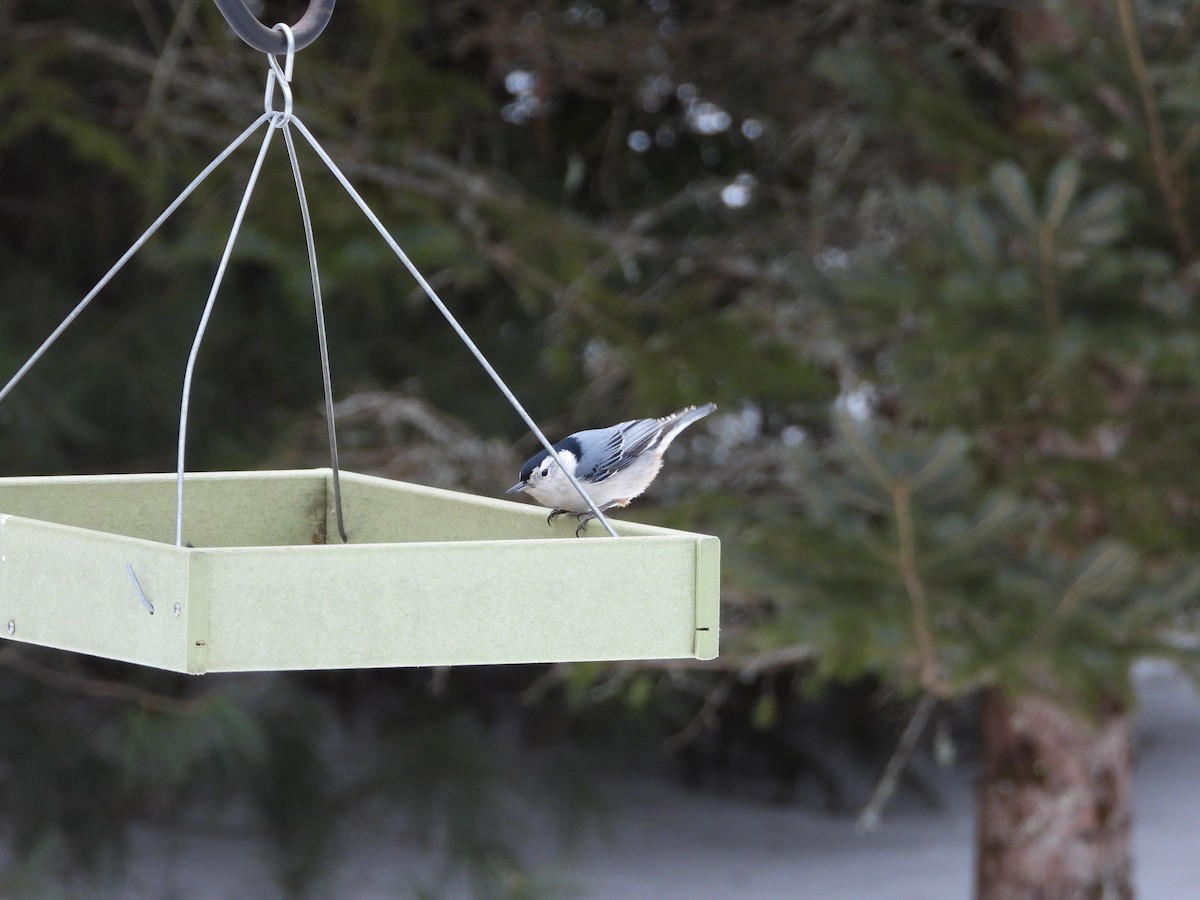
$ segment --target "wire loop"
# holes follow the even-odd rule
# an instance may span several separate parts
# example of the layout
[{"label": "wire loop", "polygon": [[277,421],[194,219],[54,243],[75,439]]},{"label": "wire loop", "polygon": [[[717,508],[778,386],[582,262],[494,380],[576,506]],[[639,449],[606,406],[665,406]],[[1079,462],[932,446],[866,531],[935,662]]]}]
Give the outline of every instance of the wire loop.
[{"label": "wire loop", "polygon": [[[290,85],[293,73],[295,50],[295,40],[292,28],[279,22],[273,29],[283,32],[287,41],[287,48],[284,65],[281,67],[276,56],[268,52],[267,57],[269,68],[266,84],[264,100],[264,111],[269,116],[273,127],[283,127],[292,119],[293,97]],[[278,110],[273,106],[275,90],[277,83],[283,96],[283,110]]]}]

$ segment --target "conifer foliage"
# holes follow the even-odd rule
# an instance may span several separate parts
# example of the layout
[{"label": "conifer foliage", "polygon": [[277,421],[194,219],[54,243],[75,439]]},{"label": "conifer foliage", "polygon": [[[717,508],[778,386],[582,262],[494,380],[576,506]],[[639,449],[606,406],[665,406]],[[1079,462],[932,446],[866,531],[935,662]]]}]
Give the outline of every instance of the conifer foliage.
[{"label": "conifer foliage", "polygon": [[[1019,896],[1029,831],[1002,825],[1074,802],[1073,838],[1103,848],[1094,867],[1046,866],[1047,897],[1129,896],[1129,671],[1138,657],[1165,654],[1200,676],[1200,358],[1194,169],[1200,113],[1200,20],[1190,3],[764,2],[361,2],[340,4],[328,33],[296,59],[296,107],[548,430],[557,433],[714,399],[722,411],[686,445],[637,514],[724,538],[725,665],[748,681],[783,659],[828,682],[877,677],[921,710],[969,696],[984,698],[979,897]],[[0,370],[11,372],[185,182],[260,110],[264,61],[231,36],[210,4],[186,0],[101,5],[0,0]],[[0,684],[11,726],[0,730],[0,801],[33,861],[74,846],[94,863],[107,835],[81,804],[102,784],[138,810],[187,783],[254,780],[259,813],[292,849],[282,877],[300,885],[323,846],[270,764],[285,758],[328,810],[374,785],[400,798],[398,759],[428,765],[415,746],[337,798],[320,792],[327,749],[308,739],[293,712],[308,703],[331,733],[372,679],[288,684],[270,699],[242,685],[229,693],[1,647]],[[181,365],[250,160],[239,156],[152,243],[0,409],[4,473],[172,468]],[[294,456],[320,391],[304,253],[287,167],[266,166],[199,364],[191,460],[198,469],[249,466]],[[330,181],[305,175],[321,258],[336,386],[344,394],[392,390],[404,405],[471,424],[460,431],[530,446],[487,382]],[[488,801],[482,759],[444,751],[491,714],[432,710],[422,683],[395,676],[411,690],[373,726],[390,740],[413,722],[465,780],[429,783],[457,812],[444,831],[482,860],[475,883],[496,892],[517,864],[476,829],[467,797]],[[651,669],[612,677],[582,666],[561,674],[561,694],[584,697],[598,677],[639,709],[673,678]],[[717,685],[677,742],[696,740],[729,698]],[[1063,736],[1053,752],[1018,728],[1022,715]],[[264,21],[294,21],[303,4],[265,3]],[[115,717],[86,701],[99,695],[141,711]],[[762,703],[750,719],[767,731],[775,706]],[[429,813],[431,793],[406,799]]]}]

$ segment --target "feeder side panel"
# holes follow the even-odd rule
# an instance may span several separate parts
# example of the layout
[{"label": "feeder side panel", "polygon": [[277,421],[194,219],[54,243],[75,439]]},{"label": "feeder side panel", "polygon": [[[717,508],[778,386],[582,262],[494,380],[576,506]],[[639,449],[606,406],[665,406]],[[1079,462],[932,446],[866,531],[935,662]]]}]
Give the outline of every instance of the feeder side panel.
[{"label": "feeder side panel", "polygon": [[711,659],[717,657],[719,648],[720,578],[720,540],[714,537],[701,537],[696,543],[696,574],[697,580],[696,603],[696,638],[694,654],[697,659]]},{"label": "feeder side panel", "polygon": [[[324,540],[325,477],[321,471],[286,471],[276,472],[197,473],[184,476],[184,541],[198,547],[218,546],[305,545]],[[176,514],[176,475],[157,473],[131,475],[61,476],[29,478],[0,478],[0,512],[149,540],[174,543]]]},{"label": "feeder side panel", "polygon": [[206,551],[210,592],[209,670],[309,669],[692,657],[696,647],[696,542],[687,538],[623,538],[619,540],[521,541],[321,547]]},{"label": "feeder side panel", "polygon": [[[172,546],[0,514],[0,637],[177,671],[186,671],[183,651],[186,629],[187,552]],[[130,566],[141,590],[140,596],[126,567]]]}]

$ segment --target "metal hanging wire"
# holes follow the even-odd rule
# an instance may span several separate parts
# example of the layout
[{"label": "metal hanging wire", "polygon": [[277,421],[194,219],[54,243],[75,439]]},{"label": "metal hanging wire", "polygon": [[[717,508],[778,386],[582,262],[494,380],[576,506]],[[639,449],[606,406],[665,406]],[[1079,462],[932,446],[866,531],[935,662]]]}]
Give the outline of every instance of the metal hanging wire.
[{"label": "metal hanging wire", "polygon": [[338,531],[343,543],[348,541],[344,520],[340,479],[340,469],[333,402],[333,394],[325,319],[311,218],[291,131],[286,126],[283,130],[286,145],[299,199],[308,254],[314,301],[320,356],[328,441],[331,464],[335,516]]},{"label": "metal hanging wire", "polygon": [[[316,317],[326,419],[330,454],[336,528],[344,544],[348,539],[344,520],[328,347],[315,246],[308,203],[289,127],[293,113],[293,97],[290,86],[296,49],[291,29],[287,25],[279,24],[274,27],[284,34],[287,48],[283,68],[273,54],[267,54],[269,66],[264,96],[264,115],[269,125],[242,198],[189,354],[183,387],[179,423],[177,463],[176,545],[183,546],[183,506],[186,439],[192,378],[199,351],[224,274],[267,151],[276,130],[283,130],[297,192],[307,246]],[[276,88],[282,95],[282,109],[274,108]]]},{"label": "metal hanging wire", "polygon": [[249,126],[200,172],[152,223],[51,333],[0,390],[0,403],[4,400],[13,389],[76,319],[91,303],[99,293],[151,237],[199,186],[202,182],[263,124],[268,121],[269,116],[264,113]]},{"label": "metal hanging wire", "polygon": [[191,346],[185,370],[179,418],[177,456],[176,518],[175,541],[177,546],[183,546],[183,511],[185,456],[191,392],[194,371],[200,348],[243,219],[276,128],[273,122],[266,132],[237,211]]},{"label": "metal hanging wire", "polygon": [[[553,446],[480,349],[471,338],[436,292],[343,173],[299,118],[293,118],[292,124],[302,134],[416,281],[421,288],[486,372],[551,457],[557,460],[557,454]],[[618,536],[608,519],[569,469],[563,466],[563,472],[595,517],[612,537]]]},{"label": "metal hanging wire", "polygon": [[[550,456],[558,458],[553,446],[484,354],[338,166],[294,112],[290,84],[296,51],[317,37],[332,11],[333,0],[314,0],[298,25],[317,30],[302,42],[285,23],[264,30],[280,35],[267,52],[268,68],[263,114],[214,159],[147,229],[0,390],[0,402],[115,275],[212,171],[264,124],[268,126],[236,214],[188,358],[182,392],[177,450],[176,545],[183,546],[184,477],[186,442],[192,380],[199,351],[238,233],[275,131],[282,129],[295,181],[305,232],[316,312],[338,533],[344,541],[348,540],[343,518],[328,350],[315,247],[307,202],[291,132],[294,125],[392,250]],[[611,537],[618,537],[614,527],[573,473],[563,467],[563,471],[588,508]],[[240,0],[214,0],[233,25],[226,6],[239,5],[248,14]],[[274,107],[276,88],[282,94],[283,108]],[[235,25],[235,29],[252,46],[263,49],[248,38]],[[274,53],[286,53],[282,69]],[[321,12],[326,18],[317,23]]]}]

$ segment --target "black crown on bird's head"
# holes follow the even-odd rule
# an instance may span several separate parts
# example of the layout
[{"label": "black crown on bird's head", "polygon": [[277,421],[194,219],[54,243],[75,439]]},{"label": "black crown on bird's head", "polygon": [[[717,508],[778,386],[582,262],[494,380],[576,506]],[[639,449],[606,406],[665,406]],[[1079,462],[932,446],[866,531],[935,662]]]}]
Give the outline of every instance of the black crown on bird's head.
[{"label": "black crown on bird's head", "polygon": [[[535,469],[543,463],[548,457],[547,451],[543,448],[527,460],[520,469],[519,476],[520,483],[527,482]],[[555,451],[565,451],[571,453],[577,461],[583,455],[579,441],[573,436],[564,439],[552,445]]]}]

